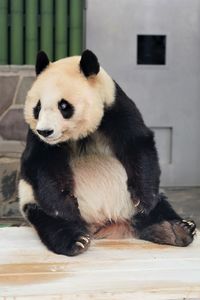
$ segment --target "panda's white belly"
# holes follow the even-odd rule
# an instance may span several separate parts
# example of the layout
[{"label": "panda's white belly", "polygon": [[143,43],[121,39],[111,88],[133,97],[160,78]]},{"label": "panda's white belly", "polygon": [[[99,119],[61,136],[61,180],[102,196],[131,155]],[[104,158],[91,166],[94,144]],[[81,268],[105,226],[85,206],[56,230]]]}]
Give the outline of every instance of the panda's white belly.
[{"label": "panda's white belly", "polygon": [[89,155],[85,155],[77,158],[72,161],[72,166],[75,182],[75,196],[77,197],[80,211],[83,218],[89,223],[98,223],[102,224],[109,220],[117,221],[130,219],[134,212],[134,206],[130,198],[130,194],[127,189],[127,175],[125,170],[119,161],[115,158],[111,156],[100,154],[91,154]]}]

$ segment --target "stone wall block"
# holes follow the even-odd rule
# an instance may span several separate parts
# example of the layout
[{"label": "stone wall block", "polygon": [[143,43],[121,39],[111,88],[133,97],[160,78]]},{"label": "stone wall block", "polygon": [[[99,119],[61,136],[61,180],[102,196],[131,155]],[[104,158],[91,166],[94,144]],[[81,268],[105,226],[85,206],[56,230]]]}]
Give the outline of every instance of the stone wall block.
[{"label": "stone wall block", "polygon": [[0,123],[0,134],[3,139],[8,140],[21,140],[19,141],[25,140],[27,132],[27,126],[24,120],[23,111],[23,109],[21,108],[11,108],[4,116],[1,120]]},{"label": "stone wall block", "polygon": [[11,104],[12,104],[16,89],[19,78],[19,76],[1,76],[0,74],[0,115],[6,111]]},{"label": "stone wall block", "polygon": [[19,163],[20,163],[19,159],[10,159],[1,157],[0,160],[0,208],[1,206],[0,213],[1,213],[0,217],[5,216],[14,216],[19,215],[18,205],[17,200],[17,188],[19,177]]},{"label": "stone wall block", "polygon": [[14,101],[18,104],[24,104],[28,90],[30,89],[35,79],[35,77],[29,76],[25,77],[23,77],[19,86],[16,97],[16,101]]}]

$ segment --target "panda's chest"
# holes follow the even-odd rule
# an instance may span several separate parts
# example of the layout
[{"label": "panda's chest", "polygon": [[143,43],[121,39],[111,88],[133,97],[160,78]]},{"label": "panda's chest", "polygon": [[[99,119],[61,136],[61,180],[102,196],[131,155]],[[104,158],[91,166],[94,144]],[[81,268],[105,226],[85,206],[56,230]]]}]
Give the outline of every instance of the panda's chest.
[{"label": "panda's chest", "polygon": [[127,175],[123,166],[114,156],[110,146],[106,138],[97,133],[88,140],[86,140],[81,144],[74,145],[71,165],[74,174],[75,186],[75,196],[77,197],[81,214],[88,223],[103,223],[109,220],[116,221],[120,219],[129,219],[133,213],[133,208],[132,203],[130,200],[130,195],[127,189]]}]

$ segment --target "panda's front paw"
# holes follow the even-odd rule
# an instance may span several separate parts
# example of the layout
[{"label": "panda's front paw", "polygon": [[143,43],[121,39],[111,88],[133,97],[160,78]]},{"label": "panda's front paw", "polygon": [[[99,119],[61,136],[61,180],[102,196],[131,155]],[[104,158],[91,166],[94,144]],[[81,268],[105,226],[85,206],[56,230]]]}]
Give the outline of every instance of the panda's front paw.
[{"label": "panda's front paw", "polygon": [[87,232],[85,233],[77,234],[75,236],[73,232],[69,233],[69,230],[65,228],[59,230],[59,232],[54,234],[54,235],[52,240],[50,236],[47,244],[46,242],[46,245],[49,249],[50,250],[57,254],[60,254],[68,256],[75,256],[81,254],[86,251],[89,247],[90,243],[90,236]]},{"label": "panda's front paw", "polygon": [[78,217],[72,221],[57,217],[58,218],[54,218],[48,215],[44,211],[40,206],[35,203],[29,203],[24,206],[23,210],[26,217],[30,223],[34,226],[38,233],[42,242],[46,245],[47,248],[55,253],[70,256],[74,256],[82,253],[86,251],[90,244],[90,237],[89,232],[87,228],[87,224],[79,217]]}]

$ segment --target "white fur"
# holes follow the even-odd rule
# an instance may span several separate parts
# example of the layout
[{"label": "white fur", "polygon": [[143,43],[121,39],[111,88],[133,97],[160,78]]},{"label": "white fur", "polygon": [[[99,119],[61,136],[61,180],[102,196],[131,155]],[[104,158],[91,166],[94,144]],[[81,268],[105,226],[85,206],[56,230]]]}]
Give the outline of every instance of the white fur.
[{"label": "white fur", "polygon": [[118,160],[113,157],[104,155],[87,155],[77,160],[74,160],[72,165],[75,181],[75,196],[77,197],[80,211],[83,218],[89,223],[98,223],[103,224],[109,220],[117,221],[130,219],[134,212],[134,207],[130,198],[130,195],[127,189],[127,175],[123,167]]},{"label": "white fur", "polygon": [[[48,143],[53,144],[68,140],[76,140],[86,136],[96,130],[100,123],[104,112],[104,106],[109,106],[114,102],[115,96],[115,89],[114,82],[106,72],[101,68],[99,73],[97,75],[86,78],[80,70],[79,64],[80,62],[80,57],[70,57],[50,64],[38,77],[29,91],[26,99],[24,112],[26,121],[30,126],[33,131],[37,134],[37,129],[42,130],[50,129],[55,131],[49,138],[39,137]],[[58,109],[58,103],[61,99],[65,99],[75,107],[75,114],[69,119],[64,119]],[[37,104],[40,99],[42,109],[39,115],[39,120],[35,120],[33,114],[33,109]]]},{"label": "white fur", "polygon": [[129,220],[134,213],[134,206],[132,200],[131,202],[130,194],[127,189],[127,175],[125,170],[121,163],[114,157],[108,142],[102,135],[96,133],[92,135],[92,142],[86,150],[86,154],[81,156],[77,155],[75,148],[74,151],[75,151],[71,166],[72,166],[75,182],[75,196],[77,197],[81,214],[88,223],[98,223],[103,224],[109,220],[118,221]]},{"label": "white fur", "polygon": [[35,200],[32,187],[28,182],[22,179],[19,182],[18,190],[19,202],[20,210],[23,216],[26,218],[26,214],[25,216],[23,209],[26,204],[31,203],[35,203]]}]

